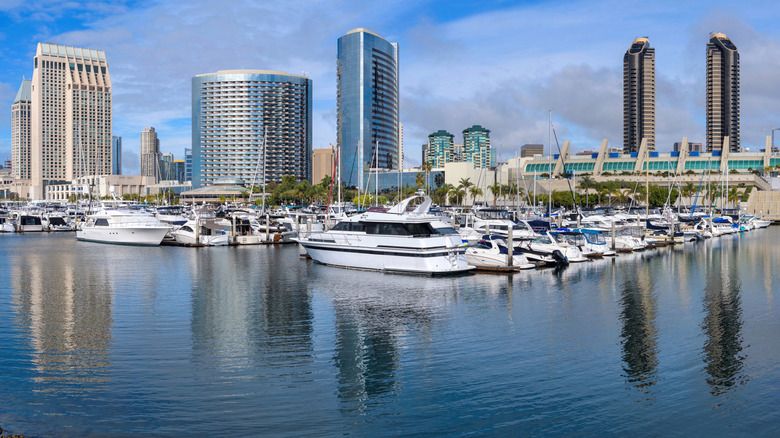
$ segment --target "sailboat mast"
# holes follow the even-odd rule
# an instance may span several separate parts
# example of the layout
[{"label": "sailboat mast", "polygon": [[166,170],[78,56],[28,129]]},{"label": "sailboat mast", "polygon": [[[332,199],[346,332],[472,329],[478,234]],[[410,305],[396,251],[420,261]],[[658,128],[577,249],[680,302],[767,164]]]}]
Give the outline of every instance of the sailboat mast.
[{"label": "sailboat mast", "polygon": [[552,123],[551,116],[552,110],[549,110],[548,115],[549,115],[548,134],[549,155],[548,174],[548,221],[552,223],[552,163],[552,154],[553,154],[551,141],[552,133]]},{"label": "sailboat mast", "polygon": [[265,204],[266,172],[266,149],[267,127],[264,126],[263,145],[263,179],[262,183],[263,187],[262,194],[262,212],[265,213]]}]

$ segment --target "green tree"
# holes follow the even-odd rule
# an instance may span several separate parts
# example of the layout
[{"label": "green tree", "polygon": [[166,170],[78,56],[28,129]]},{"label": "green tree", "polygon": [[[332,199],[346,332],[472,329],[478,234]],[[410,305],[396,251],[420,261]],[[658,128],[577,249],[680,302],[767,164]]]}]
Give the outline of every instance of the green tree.
[{"label": "green tree", "polygon": [[469,189],[469,193],[470,193],[474,202],[476,203],[477,197],[478,196],[482,196],[484,195],[483,190],[475,186],[471,186]]},{"label": "green tree", "polygon": [[425,177],[423,173],[417,173],[415,179],[415,184],[417,185],[418,189],[422,188],[425,184]]},{"label": "green tree", "polygon": [[426,194],[430,189],[429,175],[432,169],[432,165],[429,161],[425,161],[422,165],[422,169],[425,174],[426,188]]}]

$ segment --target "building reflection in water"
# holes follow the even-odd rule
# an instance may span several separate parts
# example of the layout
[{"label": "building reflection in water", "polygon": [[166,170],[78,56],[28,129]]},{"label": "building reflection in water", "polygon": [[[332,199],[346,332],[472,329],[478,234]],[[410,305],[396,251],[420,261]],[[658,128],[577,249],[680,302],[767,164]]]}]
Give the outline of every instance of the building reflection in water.
[{"label": "building reflection in water", "polygon": [[[192,278],[192,329],[194,358],[209,358],[198,363],[212,363],[224,369],[236,369],[248,367],[275,368],[287,367],[292,373],[295,367],[312,362],[312,325],[313,317],[308,283],[304,271],[305,266],[296,259],[284,260],[279,257],[289,257],[289,251],[279,251],[269,247],[209,248],[187,254]],[[285,271],[283,276],[277,271],[282,265]],[[208,251],[221,251],[218,255]]]},{"label": "building reflection in water", "polygon": [[622,324],[621,333],[623,368],[627,382],[643,392],[647,392],[658,380],[658,335],[656,326],[657,308],[657,299],[651,285],[651,275],[648,269],[648,264],[637,264],[638,270],[625,270],[620,289],[620,300],[621,310],[620,319]]},{"label": "building reflection in water", "polygon": [[36,389],[43,391],[77,393],[98,389],[101,383],[106,382],[112,324],[112,290],[109,272],[104,265],[97,263],[87,263],[72,254],[43,254],[33,251],[27,251],[14,258],[14,263],[10,268],[14,293],[14,309],[19,316],[20,326],[28,328],[33,354],[33,363],[37,372],[33,381],[43,384]]},{"label": "building reflection in water", "polygon": [[712,395],[716,396],[726,393],[733,387],[745,383],[747,379],[743,372],[746,355],[742,354],[743,349],[741,332],[743,323],[741,317],[742,311],[740,293],[741,283],[736,265],[730,266],[728,262],[729,255],[736,256],[735,252],[728,253],[725,248],[721,251],[712,253],[707,262],[708,266],[704,291],[703,302],[705,316],[701,326],[705,339],[703,350],[703,359],[705,363],[706,381],[710,386]]}]

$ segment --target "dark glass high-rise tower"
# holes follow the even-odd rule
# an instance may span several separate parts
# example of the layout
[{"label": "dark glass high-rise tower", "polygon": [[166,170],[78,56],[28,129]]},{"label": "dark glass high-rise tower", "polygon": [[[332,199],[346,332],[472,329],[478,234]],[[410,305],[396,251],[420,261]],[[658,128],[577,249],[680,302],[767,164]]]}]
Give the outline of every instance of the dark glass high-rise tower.
[{"label": "dark glass high-rise tower", "polygon": [[623,124],[623,143],[624,153],[638,152],[642,138],[647,139],[647,146],[650,151],[655,151],[655,50],[649,46],[648,38],[642,37],[634,40],[631,46],[624,56],[623,103],[624,107]]},{"label": "dark glass high-rise tower", "polygon": [[337,65],[338,85],[337,141],[341,149],[341,177],[347,186],[356,186],[362,189],[365,185],[365,175],[369,174],[370,169],[391,170],[400,168],[399,155],[399,99],[398,76],[398,44],[389,42],[380,36],[363,28],[357,28],[338,39],[338,61]]},{"label": "dark glass high-rise tower", "polygon": [[707,151],[717,151],[722,150],[724,136],[729,136],[729,151],[739,152],[740,144],[740,77],[739,54],[736,47],[731,40],[721,33],[711,33],[709,42],[707,46],[707,95],[706,118]]}]

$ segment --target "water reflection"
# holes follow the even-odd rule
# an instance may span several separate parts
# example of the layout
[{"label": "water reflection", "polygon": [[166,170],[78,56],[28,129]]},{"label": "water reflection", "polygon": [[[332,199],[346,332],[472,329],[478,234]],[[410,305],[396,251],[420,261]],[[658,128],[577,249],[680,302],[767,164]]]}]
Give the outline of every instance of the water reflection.
[{"label": "water reflection", "polygon": [[[452,286],[459,280],[425,278],[389,275],[379,273],[342,270],[336,268],[316,266],[316,291],[332,298],[335,315],[335,341],[333,361],[337,369],[338,395],[343,404],[343,412],[363,412],[369,405],[389,396],[397,396],[400,392],[400,370],[403,349],[408,337],[414,337],[414,342],[431,346],[432,325],[441,309],[454,300],[457,293]],[[343,284],[351,284],[351,288],[344,288]]]},{"label": "water reflection", "polygon": [[97,389],[93,384],[107,381],[112,320],[112,285],[109,272],[105,264],[86,261],[73,255],[73,242],[68,240],[56,250],[51,250],[44,253],[25,250],[19,252],[10,268],[14,294],[13,303],[20,327],[27,327],[33,353],[34,381],[43,384],[38,390],[49,392],[81,392]]},{"label": "water reflection", "polygon": [[621,310],[620,319],[622,324],[621,335],[623,368],[627,382],[642,391],[646,391],[658,381],[657,368],[659,363],[658,356],[658,335],[656,326],[657,308],[657,299],[653,291],[648,265],[645,263],[636,265],[638,269],[634,270],[626,270],[620,286],[620,300]]},{"label": "water reflection", "polygon": [[[214,360],[223,369],[248,367],[292,368],[311,362],[312,344],[312,312],[307,280],[298,259],[286,260],[291,253],[267,247],[247,248],[209,248],[187,254],[193,286],[192,291],[193,310],[191,323],[195,358]],[[285,267],[284,275],[279,274],[280,267]]]},{"label": "water reflection", "polygon": [[745,383],[748,378],[742,372],[746,355],[742,354],[742,337],[741,300],[740,295],[741,283],[736,265],[730,267],[729,256],[737,256],[736,251],[730,251],[725,244],[720,251],[709,254],[707,262],[708,266],[703,301],[705,316],[701,327],[706,338],[703,350],[707,383],[710,385],[712,395],[717,396],[726,393],[733,387]]}]

